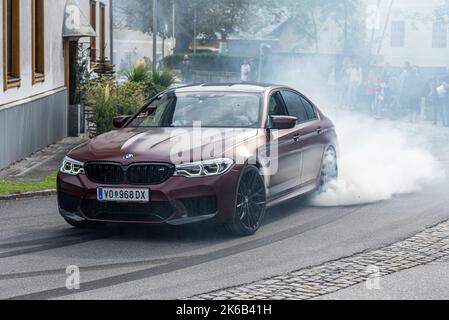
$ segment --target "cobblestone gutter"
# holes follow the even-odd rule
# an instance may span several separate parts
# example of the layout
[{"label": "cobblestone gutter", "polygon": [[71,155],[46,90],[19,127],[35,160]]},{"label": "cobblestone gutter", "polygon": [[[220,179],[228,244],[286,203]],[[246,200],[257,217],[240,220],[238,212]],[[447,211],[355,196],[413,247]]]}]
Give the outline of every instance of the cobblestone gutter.
[{"label": "cobblestone gutter", "polygon": [[299,270],[286,274],[244,285],[225,289],[192,297],[192,299],[203,300],[215,299],[220,300],[245,299],[271,299],[278,300],[291,299],[300,300],[309,299],[338,291],[374,278],[384,276],[421,265],[427,264],[449,255],[449,222],[444,222],[403,241],[379,249],[368,251],[344,258],[332,261],[316,266]]}]

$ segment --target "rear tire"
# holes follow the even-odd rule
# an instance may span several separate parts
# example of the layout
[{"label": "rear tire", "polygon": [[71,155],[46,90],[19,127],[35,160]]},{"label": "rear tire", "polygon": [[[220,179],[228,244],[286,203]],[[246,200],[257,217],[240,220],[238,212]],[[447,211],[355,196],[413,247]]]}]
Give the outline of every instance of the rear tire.
[{"label": "rear tire", "polygon": [[264,180],[262,177],[258,168],[254,166],[248,166],[244,171],[239,184],[237,194],[237,200],[236,204],[234,222],[225,226],[227,232],[237,236],[246,236],[253,235],[261,226],[265,216],[266,208],[266,192]]},{"label": "rear tire", "polygon": [[336,151],[333,147],[329,147],[326,151],[324,155],[321,169],[320,178],[319,188],[319,192],[325,192],[330,182],[337,180],[339,172],[338,169],[338,163]]}]

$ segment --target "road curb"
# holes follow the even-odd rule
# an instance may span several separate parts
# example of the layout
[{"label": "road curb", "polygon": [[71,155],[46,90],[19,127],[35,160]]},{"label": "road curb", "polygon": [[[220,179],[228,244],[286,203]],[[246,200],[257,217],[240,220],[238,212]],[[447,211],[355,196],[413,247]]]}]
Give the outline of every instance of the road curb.
[{"label": "road curb", "polygon": [[15,200],[26,199],[30,198],[41,197],[52,196],[57,194],[57,190],[49,189],[51,190],[46,190],[34,192],[30,192],[18,194],[14,194],[2,196],[0,194],[0,202],[2,201]]}]

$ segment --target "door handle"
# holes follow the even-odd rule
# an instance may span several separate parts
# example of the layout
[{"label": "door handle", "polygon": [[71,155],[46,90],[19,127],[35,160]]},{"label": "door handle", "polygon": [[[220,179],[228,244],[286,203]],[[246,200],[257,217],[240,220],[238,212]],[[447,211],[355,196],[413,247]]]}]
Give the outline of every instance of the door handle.
[{"label": "door handle", "polygon": [[293,139],[295,142],[299,142],[301,139],[301,135],[300,134],[296,134],[293,136]]},{"label": "door handle", "polygon": [[316,131],[318,135],[321,135],[323,131],[323,130],[320,126],[319,129],[318,127]]}]

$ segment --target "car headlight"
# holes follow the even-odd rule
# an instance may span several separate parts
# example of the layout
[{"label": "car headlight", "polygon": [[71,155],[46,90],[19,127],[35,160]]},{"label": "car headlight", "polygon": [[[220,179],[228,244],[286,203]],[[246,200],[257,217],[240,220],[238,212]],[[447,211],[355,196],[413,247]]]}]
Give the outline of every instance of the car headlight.
[{"label": "car headlight", "polygon": [[220,159],[215,159],[176,165],[175,176],[182,176],[192,178],[196,177],[200,177],[215,176],[220,175],[228,171],[234,163],[233,159],[223,158],[218,158]]},{"label": "car headlight", "polygon": [[60,171],[60,172],[71,175],[75,175],[83,174],[85,173],[84,168],[84,163],[81,162],[70,158],[69,157],[65,157],[61,166]]}]

